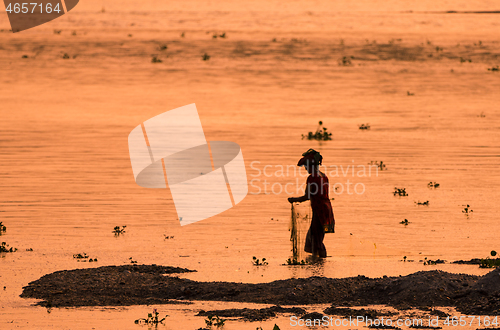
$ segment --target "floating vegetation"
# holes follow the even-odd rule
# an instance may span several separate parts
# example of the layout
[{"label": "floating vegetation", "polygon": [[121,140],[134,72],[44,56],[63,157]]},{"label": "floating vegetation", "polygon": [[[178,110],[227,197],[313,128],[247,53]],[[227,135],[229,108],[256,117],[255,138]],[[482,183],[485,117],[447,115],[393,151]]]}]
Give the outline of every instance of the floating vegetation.
[{"label": "floating vegetation", "polygon": [[135,264],[138,262],[135,260],[134,261],[132,257],[129,257],[130,263]]},{"label": "floating vegetation", "polygon": [[86,259],[90,257],[85,253],[82,254],[80,253],[76,254],[74,254],[73,257],[75,259]]},{"label": "floating vegetation", "polygon": [[162,60],[157,57],[158,56],[153,56],[151,62],[154,63],[162,63]]},{"label": "floating vegetation", "polygon": [[395,187],[394,189],[395,189],[393,193],[394,196],[398,195],[399,196],[408,196],[408,194],[406,192],[406,188],[399,188]]},{"label": "floating vegetation", "polygon": [[432,182],[432,181],[430,182],[426,185],[430,188],[437,188],[441,185],[440,184],[436,182]]},{"label": "floating vegetation", "polygon": [[6,226],[2,224],[4,223],[2,222],[0,222],[0,235],[4,232],[6,232]]},{"label": "floating vegetation", "polygon": [[429,206],[429,201],[422,202],[419,201],[417,202],[414,203],[418,205]]},{"label": "floating vegetation", "polygon": [[[486,259],[481,259],[481,262],[479,266],[481,268],[495,268],[500,267],[500,258],[492,259],[491,260],[488,256]],[[498,254],[497,253],[494,249],[490,253],[491,256],[494,257]]]},{"label": "floating vegetation", "polygon": [[339,65],[344,66],[352,66],[352,64],[351,59],[355,59],[354,58],[353,56],[344,56],[343,58],[339,60]]},{"label": "floating vegetation", "polygon": [[211,330],[214,325],[217,329],[218,329],[223,327],[225,323],[226,320],[221,318],[218,317],[220,316],[209,315],[205,321],[206,324]]},{"label": "floating vegetation", "polygon": [[2,242],[0,246],[0,253],[4,252],[5,253],[9,253],[16,252],[17,250],[17,248],[9,247],[9,246],[6,242]]},{"label": "floating vegetation", "polygon": [[382,162],[384,161],[372,161],[367,165],[376,166],[381,170],[382,170],[386,169],[386,165]]},{"label": "floating vegetation", "polygon": [[368,123],[366,124],[362,124],[358,126],[360,130],[369,130],[371,127]]},{"label": "floating vegetation", "polygon": [[407,96],[413,96],[416,94],[409,92],[411,91],[407,91]]},{"label": "floating vegetation", "polygon": [[437,259],[435,260],[427,259],[427,257],[426,257],[423,262],[424,265],[431,265],[444,264],[445,262],[445,260]]},{"label": "floating vegetation", "polygon": [[120,229],[120,226],[115,226],[113,231],[112,232],[116,235],[114,236],[119,236],[120,234],[124,234],[125,232],[125,230],[126,226],[122,226]]},{"label": "floating vegetation", "polygon": [[462,211],[462,213],[467,214],[469,214],[473,212],[473,211],[474,210],[470,209],[470,205],[468,204],[467,204]]},{"label": "floating vegetation", "polygon": [[406,218],[405,220],[400,222],[400,224],[402,224],[406,226],[410,223]]},{"label": "floating vegetation", "polygon": [[156,325],[163,323],[168,316],[168,315],[160,319],[159,314],[157,311],[157,309],[155,309],[154,308],[153,313],[148,313],[147,318],[141,318],[134,320],[135,324],[141,324],[143,323],[149,325]]},{"label": "floating vegetation", "polygon": [[493,259],[487,258],[486,259],[482,259],[480,264],[479,267],[482,268],[495,268],[500,267],[500,258]]},{"label": "floating vegetation", "polygon": [[98,261],[97,258],[90,258],[86,253],[80,254],[82,253],[77,253],[79,254],[74,254],[73,257],[75,260],[76,258],[78,262],[96,262]]},{"label": "floating vegetation", "polygon": [[262,258],[262,261],[254,256],[253,257],[253,265],[256,266],[268,265],[268,261],[267,263],[266,258]]},{"label": "floating vegetation", "polygon": [[288,258],[286,261],[287,265],[307,265],[308,263],[308,262],[304,260],[298,261],[298,259],[296,258]]},{"label": "floating vegetation", "polygon": [[210,59],[210,56],[206,53],[205,53],[202,58],[204,62],[205,61],[206,61]]},{"label": "floating vegetation", "polygon": [[488,71],[498,71],[496,72],[500,71],[500,69],[498,65],[496,67],[488,68]]},{"label": "floating vegetation", "polygon": [[[213,33],[212,37],[213,39],[220,38],[225,38],[227,37],[225,32],[224,32],[221,34]],[[207,34],[211,32],[207,31]]]},{"label": "floating vegetation", "polygon": [[323,123],[324,122],[320,121],[318,123],[318,127],[315,132],[316,133],[310,132],[306,135],[302,134],[302,139],[306,138],[309,140],[316,140],[323,141],[332,140],[331,135],[333,134],[328,132],[327,133],[327,128],[323,127]]}]

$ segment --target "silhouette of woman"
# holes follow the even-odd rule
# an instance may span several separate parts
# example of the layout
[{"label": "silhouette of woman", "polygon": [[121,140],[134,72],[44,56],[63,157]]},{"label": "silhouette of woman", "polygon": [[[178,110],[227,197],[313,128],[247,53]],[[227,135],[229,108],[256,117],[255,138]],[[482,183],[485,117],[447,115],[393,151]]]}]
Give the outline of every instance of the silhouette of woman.
[{"label": "silhouette of woman", "polygon": [[323,258],[327,256],[326,248],[323,242],[325,231],[330,232],[334,232],[335,221],[332,208],[329,197],[329,181],[327,176],[318,169],[322,162],[322,157],[320,153],[310,148],[298,162],[297,166],[304,166],[310,175],[308,177],[304,195],[300,197],[292,197],[288,198],[289,203],[300,202],[310,200],[313,215],[309,229],[306,238],[304,251],[314,255]]}]

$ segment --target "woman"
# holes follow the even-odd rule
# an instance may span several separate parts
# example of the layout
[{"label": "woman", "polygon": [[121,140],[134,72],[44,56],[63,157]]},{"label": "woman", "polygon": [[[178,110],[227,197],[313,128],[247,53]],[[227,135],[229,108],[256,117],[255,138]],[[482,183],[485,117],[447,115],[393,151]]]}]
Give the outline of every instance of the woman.
[{"label": "woman", "polygon": [[297,166],[304,166],[310,175],[307,179],[307,183],[304,195],[300,197],[292,197],[288,198],[289,203],[300,202],[310,200],[313,213],[311,224],[306,237],[305,247],[304,251],[323,258],[327,256],[325,245],[323,243],[325,228],[330,232],[334,232],[334,228],[335,222],[332,208],[329,197],[329,184],[328,177],[319,170],[323,158],[320,153],[310,148],[298,162]]}]

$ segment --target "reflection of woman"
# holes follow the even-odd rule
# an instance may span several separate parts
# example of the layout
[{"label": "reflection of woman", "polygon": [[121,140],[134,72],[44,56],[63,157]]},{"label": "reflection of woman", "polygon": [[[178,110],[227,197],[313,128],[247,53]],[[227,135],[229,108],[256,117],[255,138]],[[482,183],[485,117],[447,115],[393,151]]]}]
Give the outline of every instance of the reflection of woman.
[{"label": "reflection of woman", "polygon": [[325,228],[328,228],[328,232],[334,232],[334,228],[335,222],[332,208],[329,197],[329,184],[328,177],[319,170],[323,158],[320,153],[310,148],[298,162],[298,166],[304,166],[310,175],[307,179],[307,183],[304,195],[300,197],[292,197],[288,198],[289,203],[300,202],[310,200],[313,214],[310,227],[307,234],[304,251],[323,258],[327,255],[323,241],[325,232]]}]

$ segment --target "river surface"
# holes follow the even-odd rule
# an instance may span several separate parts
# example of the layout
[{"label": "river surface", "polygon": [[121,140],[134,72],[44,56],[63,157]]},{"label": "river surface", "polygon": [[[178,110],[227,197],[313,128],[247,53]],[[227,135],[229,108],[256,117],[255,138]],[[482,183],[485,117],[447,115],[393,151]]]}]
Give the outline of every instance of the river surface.
[{"label": "river surface", "polygon": [[[0,221],[7,227],[0,240],[19,250],[14,253],[0,253],[0,329],[139,329],[132,321],[153,309],[145,306],[46,310],[19,296],[23,286],[47,273],[65,269],[138,263],[178,266],[198,270],[181,276],[200,281],[264,282],[295,277],[395,276],[433,269],[481,275],[488,272],[475,266],[445,264],[425,266],[423,260],[455,260],[488,257],[498,246],[500,204],[500,72],[490,70],[500,64],[499,14],[449,13],[445,11],[492,11],[500,9],[497,1],[289,1],[258,1],[244,4],[227,1],[149,2],[89,0],[82,2],[66,16],[24,32],[11,34],[6,14],[0,14]],[[240,144],[250,189],[246,198],[234,207],[211,218],[181,228],[169,189],[146,189],[135,184],[128,151],[128,135],[134,127],[157,114],[195,102],[207,141],[228,140]],[[291,256],[289,195],[299,196],[307,176],[295,166],[301,154],[311,147],[321,152],[332,187],[330,194],[336,220],[336,233],[324,236],[329,257],[320,264],[290,267],[281,265]],[[250,307],[254,304],[197,302],[193,305],[155,306],[170,316],[165,329],[197,329],[204,325],[203,318],[192,316],[200,309]],[[228,322],[224,329],[271,329],[275,322],[283,329],[293,329],[286,317],[259,323]],[[320,120],[332,135],[332,140],[320,142],[302,139],[302,135],[317,129]],[[98,259],[97,263],[78,262],[72,255],[82,253]],[[268,266],[253,267],[252,257],[266,258]],[[367,164],[380,160],[387,166],[381,172]],[[393,196],[394,187],[405,188],[408,196]],[[126,226],[124,234],[116,236],[112,233],[114,226]],[[358,129],[360,124],[370,124],[370,130]],[[429,182],[439,182],[439,188],[428,187]],[[323,307],[310,306],[309,310],[322,311]],[[154,56],[163,62],[151,63]]]}]

